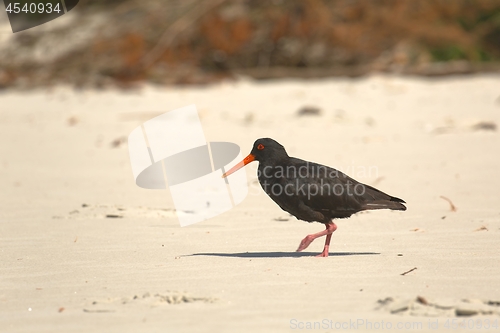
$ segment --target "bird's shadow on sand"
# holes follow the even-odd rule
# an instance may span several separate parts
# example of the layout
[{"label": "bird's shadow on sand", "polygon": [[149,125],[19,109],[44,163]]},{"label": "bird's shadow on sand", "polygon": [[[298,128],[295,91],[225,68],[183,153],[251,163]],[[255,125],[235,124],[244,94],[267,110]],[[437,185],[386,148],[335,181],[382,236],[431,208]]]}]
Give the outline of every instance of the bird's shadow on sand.
[{"label": "bird's shadow on sand", "polygon": [[[185,257],[194,256],[208,256],[225,257],[248,258],[287,258],[310,257],[318,256],[318,252],[245,252],[243,253],[196,253],[189,255],[185,255]],[[329,254],[330,257],[341,256],[351,256],[374,255],[380,255],[380,253],[370,252],[334,252]]]}]

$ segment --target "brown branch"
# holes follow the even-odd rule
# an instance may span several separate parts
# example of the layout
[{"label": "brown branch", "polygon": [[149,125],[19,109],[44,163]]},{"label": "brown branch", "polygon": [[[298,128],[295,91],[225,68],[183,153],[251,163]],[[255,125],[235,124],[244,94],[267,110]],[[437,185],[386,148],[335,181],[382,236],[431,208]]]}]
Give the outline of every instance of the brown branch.
[{"label": "brown branch", "polygon": [[403,276],[417,269],[417,267],[415,267],[405,272],[400,274],[401,275]]},{"label": "brown branch", "polygon": [[454,205],[450,199],[444,196],[440,196],[440,198],[444,199],[446,201],[450,204],[450,209],[452,212],[456,212],[457,210],[456,206]]},{"label": "brown branch", "polygon": [[211,1],[204,0],[200,1],[187,11],[184,15],[180,16],[177,20],[168,27],[159,39],[157,43],[150,52],[145,55],[141,61],[143,68],[147,68],[156,62],[167,48],[172,45],[172,44],[180,34],[187,30],[192,24],[202,17],[208,11],[222,4],[225,0],[213,0]]}]

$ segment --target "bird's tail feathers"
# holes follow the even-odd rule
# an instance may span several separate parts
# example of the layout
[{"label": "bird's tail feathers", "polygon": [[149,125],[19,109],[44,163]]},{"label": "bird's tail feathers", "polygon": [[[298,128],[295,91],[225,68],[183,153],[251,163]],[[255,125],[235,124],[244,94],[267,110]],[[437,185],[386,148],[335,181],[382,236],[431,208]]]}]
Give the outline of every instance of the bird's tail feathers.
[{"label": "bird's tail feathers", "polygon": [[372,201],[368,203],[366,203],[362,206],[364,210],[371,210],[384,209],[399,210],[404,211],[408,208],[402,203],[406,203],[402,200],[394,197],[390,199],[392,200],[380,200]]}]

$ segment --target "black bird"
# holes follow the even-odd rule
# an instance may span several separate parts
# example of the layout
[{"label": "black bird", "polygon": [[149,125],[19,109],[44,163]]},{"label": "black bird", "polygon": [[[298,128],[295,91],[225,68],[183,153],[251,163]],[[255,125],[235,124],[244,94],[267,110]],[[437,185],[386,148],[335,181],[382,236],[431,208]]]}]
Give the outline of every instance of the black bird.
[{"label": "black bird", "polygon": [[297,251],[305,250],[316,238],[326,235],[325,247],[319,257],[327,257],[329,253],[329,246],[332,233],[338,228],[332,219],[341,218],[347,218],[360,211],[377,209],[406,210],[405,201],[387,194],[371,186],[360,183],[337,170],[326,166],[292,157],[289,157],[284,147],[273,139],[267,138],[262,138],[255,141],[251,153],[242,161],[221,176],[226,177],[253,161],[259,161],[258,178],[263,189],[282,209],[293,215],[298,219],[310,222],[319,222],[325,224],[326,229],[315,234],[307,235],[301,242]]}]

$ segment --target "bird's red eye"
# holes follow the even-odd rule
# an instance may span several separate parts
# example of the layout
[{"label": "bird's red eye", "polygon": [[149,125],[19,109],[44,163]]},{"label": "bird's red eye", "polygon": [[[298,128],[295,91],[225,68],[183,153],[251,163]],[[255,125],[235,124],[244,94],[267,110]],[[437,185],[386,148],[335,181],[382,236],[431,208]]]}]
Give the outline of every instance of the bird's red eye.
[{"label": "bird's red eye", "polygon": [[263,144],[259,144],[257,147],[258,150],[263,150],[264,149],[264,145]]}]

